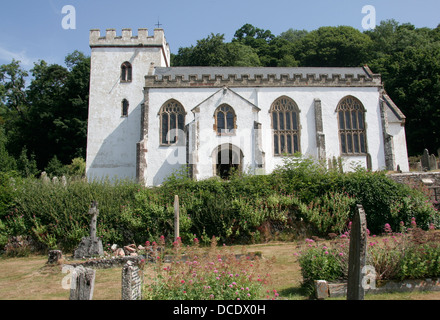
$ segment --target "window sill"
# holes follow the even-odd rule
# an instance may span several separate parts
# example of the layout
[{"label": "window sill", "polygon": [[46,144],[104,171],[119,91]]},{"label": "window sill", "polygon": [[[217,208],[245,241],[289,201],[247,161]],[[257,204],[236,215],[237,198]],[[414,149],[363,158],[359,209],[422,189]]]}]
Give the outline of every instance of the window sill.
[{"label": "window sill", "polygon": [[339,156],[350,157],[362,156],[366,156],[369,154],[367,153],[341,153],[341,155]]}]

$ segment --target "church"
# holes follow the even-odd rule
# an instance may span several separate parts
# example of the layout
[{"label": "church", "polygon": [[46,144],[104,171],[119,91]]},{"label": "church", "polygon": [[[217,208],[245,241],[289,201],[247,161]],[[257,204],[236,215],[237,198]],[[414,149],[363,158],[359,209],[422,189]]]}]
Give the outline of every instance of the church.
[{"label": "church", "polygon": [[162,29],[157,28],[151,36],[146,29],[139,29],[134,36],[131,29],[123,29],[119,36],[114,29],[107,29],[104,35],[97,29],[90,30],[91,65],[86,168],[88,180],[107,178],[133,179],[147,186],[160,185],[169,175],[185,168],[193,179],[200,180],[216,176],[226,178],[234,171],[256,174],[267,174],[283,163],[283,159],[298,153],[331,164],[334,159],[341,159],[345,172],[360,166],[370,170],[394,170],[409,171],[405,132],[405,117],[385,92],[380,75],[372,72],[367,66],[357,67],[170,67],[170,48]]}]

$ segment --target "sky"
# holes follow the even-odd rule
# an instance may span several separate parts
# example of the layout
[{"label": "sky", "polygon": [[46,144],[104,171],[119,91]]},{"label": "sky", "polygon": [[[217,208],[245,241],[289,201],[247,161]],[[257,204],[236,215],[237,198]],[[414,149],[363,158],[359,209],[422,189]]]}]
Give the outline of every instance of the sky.
[{"label": "sky", "polygon": [[[89,37],[89,29],[100,29],[102,36],[107,28],[114,28],[119,36],[123,28],[131,28],[136,36],[138,28],[147,28],[151,36],[158,23],[163,28],[172,53],[177,53],[180,47],[188,47],[211,34],[224,34],[226,42],[231,41],[236,30],[248,22],[257,28],[270,30],[275,36],[291,28],[311,31],[323,26],[335,26],[346,25],[364,31],[367,17],[370,27],[375,20],[377,26],[383,20],[394,19],[400,23],[411,23],[418,28],[423,27],[436,28],[440,23],[440,0],[434,0],[270,0],[224,0],[220,1],[208,0],[87,0],[2,0],[0,7],[0,65],[10,63],[12,59],[20,60],[23,68],[30,70],[38,60],[64,65],[65,56],[76,50],[90,56]],[[362,11],[366,5],[375,10]]]}]

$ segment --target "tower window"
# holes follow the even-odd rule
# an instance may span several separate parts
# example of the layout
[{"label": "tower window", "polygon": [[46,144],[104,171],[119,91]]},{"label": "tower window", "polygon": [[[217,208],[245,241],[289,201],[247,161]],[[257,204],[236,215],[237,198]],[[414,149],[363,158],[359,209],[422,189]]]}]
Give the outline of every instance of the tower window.
[{"label": "tower window", "polygon": [[128,117],[128,115],[129,103],[127,99],[123,99],[122,104],[122,109],[121,116],[124,117]]},{"label": "tower window", "polygon": [[132,65],[128,62],[124,62],[121,66],[121,81],[124,82],[131,82],[132,80]]}]

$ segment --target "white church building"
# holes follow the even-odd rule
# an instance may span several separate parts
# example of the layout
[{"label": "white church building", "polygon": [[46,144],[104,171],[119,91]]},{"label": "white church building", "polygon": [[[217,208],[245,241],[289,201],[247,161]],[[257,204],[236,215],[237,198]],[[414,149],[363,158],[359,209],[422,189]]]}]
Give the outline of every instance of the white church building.
[{"label": "white church building", "polygon": [[199,180],[217,176],[225,178],[233,170],[259,174],[268,174],[282,163],[284,158],[297,152],[329,163],[336,158],[341,158],[345,171],[359,165],[372,170],[409,170],[405,133],[405,117],[384,90],[380,75],[372,73],[368,67],[321,68],[313,67],[170,67],[170,50],[162,29],[155,29],[153,35],[149,35],[147,29],[139,29],[137,35],[133,35],[131,29],[124,29],[118,37],[115,29],[107,29],[104,36],[97,30],[90,30],[91,64],[86,171],[88,179],[115,178],[135,179],[148,186],[159,185],[173,172],[186,168],[193,179]]}]

